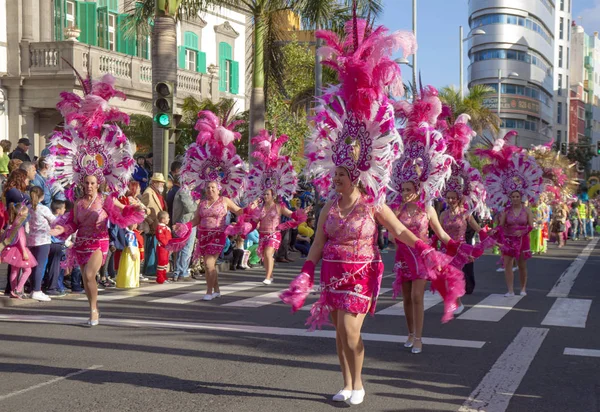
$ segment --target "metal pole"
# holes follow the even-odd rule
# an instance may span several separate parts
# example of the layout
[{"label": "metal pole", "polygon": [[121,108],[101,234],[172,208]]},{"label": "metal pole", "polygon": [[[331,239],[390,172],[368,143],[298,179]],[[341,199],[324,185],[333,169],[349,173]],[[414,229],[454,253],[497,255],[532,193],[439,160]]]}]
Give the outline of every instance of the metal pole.
[{"label": "metal pole", "polygon": [[[412,20],[413,27],[413,31],[415,38],[416,41],[417,39],[417,0],[413,0],[412,10],[413,12],[413,22]],[[413,81],[415,89],[417,89],[417,52],[415,52],[412,57]]]},{"label": "metal pole", "polygon": [[[168,156],[169,148],[169,136],[170,130],[168,129],[163,129],[163,163],[162,167],[163,173],[164,178],[168,181],[169,169],[169,154]],[[167,190],[167,185],[165,183],[165,195]]]},{"label": "metal pole", "polygon": [[459,57],[460,67],[459,71],[460,79],[459,84],[460,90],[460,94],[461,102],[464,98],[463,73],[463,27],[459,25]]},{"label": "metal pole", "polygon": [[502,73],[501,69],[498,69],[498,93],[497,112],[497,116],[500,117],[500,113],[501,109],[500,110],[501,98],[501,91]]}]

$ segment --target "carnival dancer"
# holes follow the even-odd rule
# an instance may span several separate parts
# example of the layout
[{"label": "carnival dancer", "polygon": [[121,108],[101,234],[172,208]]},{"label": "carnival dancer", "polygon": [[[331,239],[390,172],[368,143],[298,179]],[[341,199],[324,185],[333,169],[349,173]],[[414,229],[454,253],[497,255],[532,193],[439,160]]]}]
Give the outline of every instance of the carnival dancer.
[{"label": "carnival dancer", "polygon": [[[435,127],[442,112],[442,105],[435,89],[430,86],[422,89],[419,95],[412,104],[405,100],[395,103],[396,116],[405,121],[405,127],[400,131],[404,145],[404,151],[393,163],[390,189],[389,204],[399,220],[421,240],[429,243],[428,229],[431,228],[439,240],[455,253],[458,249],[458,242],[453,241],[440,225],[437,214],[432,206],[433,200],[441,196],[441,191],[451,174],[452,157],[446,153],[447,149],[446,141],[443,136]],[[394,270],[396,277],[393,285],[394,297],[402,293],[407,325],[409,334],[404,346],[416,355],[422,351],[422,333],[424,317],[424,294],[429,274],[418,254],[407,245],[397,242],[397,246]],[[462,294],[464,294],[464,280],[461,272]],[[452,312],[456,311],[456,300],[452,305]],[[451,318],[453,313],[445,313]]]},{"label": "carnival dancer", "polygon": [[200,258],[204,259],[207,290],[203,300],[208,301],[220,297],[220,292],[216,262],[226,243],[226,218],[228,211],[240,215],[243,210],[230,199],[236,197],[243,186],[246,173],[244,169],[242,159],[237,155],[233,141],[241,139],[241,134],[235,131],[235,127],[241,123],[237,121],[229,122],[227,113],[222,120],[210,111],[199,111],[195,129],[199,131],[196,142],[190,145],[186,151],[181,173],[182,190],[202,191],[204,196],[197,208],[195,217],[188,223],[175,225],[173,233],[174,237],[166,247],[172,251],[180,251],[186,244],[192,233],[192,228],[197,227],[197,243],[191,260],[196,260]]},{"label": "carnival dancer", "polygon": [[[135,166],[129,141],[115,122],[128,123],[129,117],[115,108],[109,107],[108,102],[114,96],[125,98],[124,94],[114,89],[114,78],[107,74],[99,81],[81,80],[84,96],[69,92],[61,93],[62,100],[57,104],[57,108],[65,118],[64,130],[55,132],[50,140],[48,163],[52,166],[50,181],[55,189],[66,192],[67,197],[75,203],[73,210],[56,220],[51,235],[65,237],[77,231],[76,238],[69,261],[80,266],[84,277],[85,291],[90,307],[89,326],[98,325],[100,316],[97,305],[97,290],[96,275],[105,261],[109,247],[108,230],[108,220],[122,227],[143,221],[144,209],[138,206],[125,206],[117,200],[117,196],[125,191]],[[83,186],[83,197],[74,200],[75,186]],[[110,195],[104,195],[100,190],[101,185]]]},{"label": "carnival dancer", "polygon": [[516,260],[519,272],[521,291],[520,296],[526,296],[527,272],[527,261],[532,255],[530,248],[530,233],[533,227],[533,216],[524,204],[525,200],[531,203],[536,201],[543,189],[543,172],[534,158],[527,153],[524,149],[508,144],[508,140],[518,133],[511,131],[502,139],[497,139],[492,149],[476,149],[475,154],[489,158],[491,162],[483,168],[485,179],[484,183],[488,194],[487,201],[489,207],[498,210],[507,205],[500,216],[497,232],[497,239],[500,244],[504,263],[505,278],[508,290],[505,296],[510,297],[514,296],[513,278],[513,265]]},{"label": "carnival dancer", "polygon": [[530,246],[532,254],[541,254],[543,250],[543,236],[544,218],[543,209],[541,205],[539,199],[530,205],[530,211],[532,215],[533,227],[530,233]]},{"label": "carnival dancer", "polygon": [[[264,284],[269,285],[273,282],[272,276],[274,267],[274,254],[278,250],[282,240],[281,230],[293,228],[306,221],[306,213],[301,209],[293,212],[287,208],[281,200],[292,198],[297,188],[297,177],[290,159],[286,156],[280,155],[279,151],[288,139],[287,135],[282,135],[278,138],[263,129],[258,135],[252,139],[252,143],[256,150],[253,154],[254,162],[248,175],[248,187],[246,196],[254,207],[256,200],[262,198],[262,206],[255,209],[249,209],[250,216],[244,218],[244,221],[258,220],[259,242],[257,252],[263,261],[265,272]],[[281,224],[281,215],[292,219]]]},{"label": "carnival dancer", "polygon": [[[475,285],[474,270],[474,259],[482,254],[484,249],[494,245],[495,241],[487,236],[487,232],[483,231],[475,219],[474,214],[483,220],[489,219],[489,211],[485,203],[487,194],[479,171],[471,166],[466,157],[466,153],[472,140],[476,135],[468,124],[470,117],[466,114],[460,114],[452,126],[442,128],[448,147],[448,152],[455,160],[451,167],[451,174],[442,192],[448,207],[440,216],[441,225],[445,232],[456,242],[461,243],[453,257],[452,265],[463,270],[466,287],[466,293],[472,293]],[[475,248],[466,241],[467,225],[478,234],[481,242]],[[458,315],[465,309],[459,298],[457,303],[458,307],[454,314]],[[444,252],[448,248],[442,248]],[[442,125],[446,126],[445,120]]]},{"label": "carnival dancer", "polygon": [[320,299],[313,305],[308,323],[313,328],[325,324],[330,316],[336,331],[336,346],[344,383],[343,389],[333,396],[333,401],[347,401],[351,404],[361,404],[365,395],[361,374],[364,358],[364,345],[360,334],[366,313],[374,314],[384,268],[381,259],[377,243],[377,222],[387,228],[390,234],[413,247],[419,255],[428,256],[427,262],[432,273],[439,273],[437,268],[445,266],[450,258],[435,251],[405,228],[384,203],[386,187],[389,181],[395,146],[399,151],[402,144],[394,124],[393,108],[387,94],[401,95],[403,89],[398,66],[389,58],[392,52],[401,46],[406,57],[416,50],[414,35],[406,32],[389,33],[384,27],[370,28],[365,20],[354,20],[346,23],[344,38],[340,40],[334,33],[319,30],[316,35],[327,44],[319,51],[325,55],[324,63],[337,71],[341,84],[321,97],[321,106],[317,109],[316,128],[307,146],[308,163],[305,169],[311,173],[310,178],[321,196],[326,196],[332,187],[330,198],[321,211],[314,240],[301,273],[281,296],[283,301],[291,305],[294,312],[302,306],[313,284],[315,267],[322,258]]}]

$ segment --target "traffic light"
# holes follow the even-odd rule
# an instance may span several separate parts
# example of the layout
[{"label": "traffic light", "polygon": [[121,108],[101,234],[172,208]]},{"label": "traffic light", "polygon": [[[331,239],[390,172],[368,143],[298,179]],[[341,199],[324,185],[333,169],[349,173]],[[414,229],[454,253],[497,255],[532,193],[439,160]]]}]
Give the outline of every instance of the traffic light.
[{"label": "traffic light", "polygon": [[597,141],[596,144],[596,155],[600,155],[600,141]]},{"label": "traffic light", "polygon": [[561,143],[560,150],[561,154],[566,155],[567,155],[567,143]]},{"label": "traffic light", "polygon": [[154,120],[160,128],[170,129],[173,125],[174,95],[173,83],[169,82],[158,82],[155,87],[155,90],[157,94],[157,98],[154,102],[154,105],[156,114]]}]

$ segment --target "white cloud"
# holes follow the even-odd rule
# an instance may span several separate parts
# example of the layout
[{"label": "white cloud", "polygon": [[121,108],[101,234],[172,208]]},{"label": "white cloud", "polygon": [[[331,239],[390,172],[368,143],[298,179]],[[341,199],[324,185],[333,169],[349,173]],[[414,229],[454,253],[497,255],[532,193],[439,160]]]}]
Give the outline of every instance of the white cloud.
[{"label": "white cloud", "polygon": [[600,32],[600,0],[593,0],[589,6],[583,9],[577,10],[576,8],[578,1],[576,0],[571,0],[573,3],[573,10],[572,19],[576,21],[580,25],[584,27],[586,33],[592,35],[596,31]]}]

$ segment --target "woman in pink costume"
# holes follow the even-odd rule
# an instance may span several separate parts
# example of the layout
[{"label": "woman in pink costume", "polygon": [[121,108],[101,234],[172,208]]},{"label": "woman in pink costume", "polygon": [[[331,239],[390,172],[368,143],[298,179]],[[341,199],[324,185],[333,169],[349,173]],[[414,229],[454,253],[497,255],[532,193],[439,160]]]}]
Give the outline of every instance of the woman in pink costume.
[{"label": "woman in pink costume", "polygon": [[501,247],[505,273],[505,277],[508,291],[504,296],[509,297],[514,297],[513,277],[513,265],[516,261],[518,266],[521,284],[521,296],[526,296],[527,268],[526,262],[532,255],[530,248],[530,233],[533,227],[533,217],[529,209],[524,206],[524,201],[535,202],[543,190],[543,171],[534,158],[522,148],[507,144],[508,140],[518,133],[511,131],[502,139],[497,139],[492,149],[476,149],[475,154],[489,158],[491,162],[484,167],[485,184],[488,195],[488,207],[501,211],[503,206],[508,205],[500,215],[496,238]]},{"label": "woman in pink costume", "polygon": [[198,226],[196,248],[192,257],[193,260],[204,258],[207,291],[202,300],[207,301],[220,297],[220,292],[216,262],[226,243],[226,216],[229,211],[239,216],[243,210],[230,199],[236,197],[244,182],[246,174],[242,159],[237,155],[233,141],[241,139],[241,134],[234,130],[241,122],[228,120],[229,112],[221,119],[209,111],[199,111],[195,129],[199,132],[196,141],[187,148],[181,171],[182,190],[203,190],[204,198],[200,202],[193,220],[185,224],[177,224],[174,228],[174,237],[166,247],[172,251],[179,251],[185,246],[192,232],[193,227]]},{"label": "woman in pink costume", "polygon": [[[109,245],[108,234],[108,220],[122,228],[144,220],[144,208],[139,206],[125,206],[117,200],[118,194],[124,192],[135,167],[131,146],[121,130],[114,122],[118,121],[128,123],[129,119],[127,115],[108,105],[108,100],[115,96],[124,98],[123,94],[113,88],[114,78],[106,74],[101,81],[82,80],[84,98],[69,92],[61,93],[62,100],[56,105],[65,118],[65,129],[55,133],[50,139],[50,154],[48,161],[53,167],[50,181],[57,190],[66,191],[67,197],[73,200],[76,185],[83,189],[83,197],[75,201],[74,209],[55,221],[51,235],[65,237],[77,232],[70,260],[80,266],[83,275],[85,291],[90,307],[89,326],[98,325],[100,316],[97,305],[97,290],[96,275],[106,258]],[[100,194],[100,186],[105,187],[109,195]]]},{"label": "woman in pink costume", "polygon": [[404,32],[388,33],[384,27],[370,28],[366,21],[354,19],[346,24],[345,37],[341,39],[331,32],[317,31],[317,37],[325,40],[326,46],[319,52],[326,53],[324,63],[337,71],[341,84],[321,97],[315,118],[316,128],[306,147],[308,163],[305,167],[320,195],[326,196],[332,188],[331,198],[321,211],[315,237],[302,272],[281,295],[282,300],[296,310],[302,306],[313,285],[315,266],[322,258],[320,299],[313,305],[308,323],[313,327],[322,325],[330,317],[336,330],[336,346],[343,379],[343,388],[333,396],[333,401],[346,401],[354,405],[361,404],[366,396],[361,374],[364,358],[364,347],[361,335],[362,326],[367,313],[374,313],[383,271],[383,267],[377,245],[377,222],[387,228],[390,234],[414,249],[418,257],[428,262],[431,273],[439,273],[438,268],[451,259],[436,252],[404,227],[384,203],[393,160],[402,147],[402,142],[394,124],[393,108],[387,94],[401,95],[403,88],[398,66],[389,58],[394,50],[402,46],[405,57],[413,53],[416,47],[414,35]]}]

